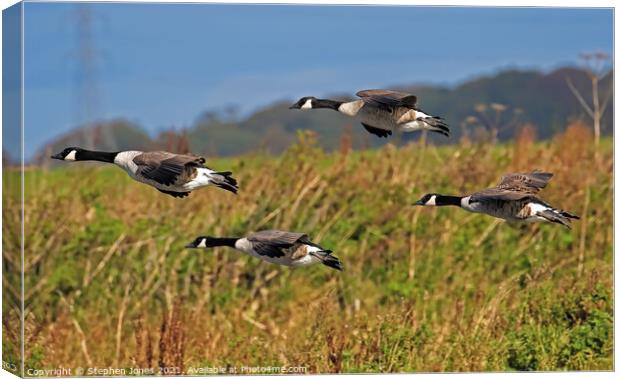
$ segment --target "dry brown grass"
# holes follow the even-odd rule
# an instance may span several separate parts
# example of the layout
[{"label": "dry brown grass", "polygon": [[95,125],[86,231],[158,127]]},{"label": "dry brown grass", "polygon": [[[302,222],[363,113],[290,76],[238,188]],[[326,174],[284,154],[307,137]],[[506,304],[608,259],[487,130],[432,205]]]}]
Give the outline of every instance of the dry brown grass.
[{"label": "dry brown grass", "polygon": [[[27,365],[34,367],[116,366],[150,368],[175,367],[182,372],[200,366],[305,366],[310,373],[345,372],[466,371],[521,369],[611,369],[611,328],[605,321],[611,313],[612,269],[612,150],[603,143],[600,164],[595,165],[587,134],[577,125],[551,142],[538,142],[524,129],[514,146],[474,144],[463,147],[387,147],[378,151],[350,152],[343,136],[342,152],[328,155],[316,148],[308,134],[279,159],[258,155],[210,163],[217,169],[233,169],[241,187],[238,197],[212,188],[193,193],[188,199],[177,200],[132,181],[116,168],[80,165],[50,172],[34,172],[26,177],[26,274],[27,312],[35,323],[36,338],[28,334]],[[532,225],[517,227],[455,209],[423,209],[410,204],[426,192],[465,193],[494,184],[504,172],[537,168],[556,173],[543,195],[546,200],[582,216],[571,232],[556,225]],[[198,235],[235,236],[268,227],[304,231],[334,252],[346,266],[342,274],[322,266],[296,270],[268,265],[231,250],[189,251],[182,246]],[[6,218],[16,213],[14,207],[5,203]],[[548,348],[542,352],[534,341],[542,341]],[[582,337],[586,341],[582,350],[575,348]],[[10,233],[4,243],[15,243]]]}]

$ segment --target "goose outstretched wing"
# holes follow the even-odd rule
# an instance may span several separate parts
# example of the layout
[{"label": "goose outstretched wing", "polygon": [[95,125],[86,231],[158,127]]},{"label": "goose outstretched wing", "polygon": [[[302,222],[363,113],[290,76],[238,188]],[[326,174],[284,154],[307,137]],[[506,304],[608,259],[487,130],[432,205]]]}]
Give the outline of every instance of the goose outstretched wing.
[{"label": "goose outstretched wing", "polygon": [[392,108],[403,107],[411,109],[415,108],[417,101],[417,97],[411,94],[400,92],[387,90],[373,89],[356,92],[357,96],[361,98],[366,102],[369,102],[374,104]]},{"label": "goose outstretched wing", "polygon": [[206,160],[202,157],[191,155],[183,155],[160,151],[156,152],[148,152],[140,154],[133,158],[133,162],[138,166],[137,174],[147,179],[153,180],[164,185],[174,185],[182,175],[191,173],[191,169],[197,167],[202,167]]},{"label": "goose outstretched wing", "polygon": [[470,202],[500,201],[516,201],[524,199],[529,197],[533,197],[533,193],[496,188],[491,188],[483,190],[474,193],[470,195]]},{"label": "goose outstretched wing", "polygon": [[541,189],[545,188],[548,182],[554,174],[538,171],[534,171],[529,173],[511,173],[503,176],[496,187],[479,191],[471,195],[470,201],[487,201],[491,200],[508,201],[515,201],[530,198],[535,198],[535,196]]},{"label": "goose outstretched wing", "polygon": [[266,230],[250,234],[247,238],[252,244],[254,251],[258,254],[274,258],[286,256],[282,250],[292,247],[298,242],[302,242],[307,239],[307,235],[303,233],[299,233],[274,230]]},{"label": "goose outstretched wing", "polygon": [[539,171],[534,171],[529,173],[511,173],[503,176],[497,186],[497,188],[501,189],[514,190],[533,193],[536,193],[545,188],[550,179],[552,178],[553,174],[551,173]]}]

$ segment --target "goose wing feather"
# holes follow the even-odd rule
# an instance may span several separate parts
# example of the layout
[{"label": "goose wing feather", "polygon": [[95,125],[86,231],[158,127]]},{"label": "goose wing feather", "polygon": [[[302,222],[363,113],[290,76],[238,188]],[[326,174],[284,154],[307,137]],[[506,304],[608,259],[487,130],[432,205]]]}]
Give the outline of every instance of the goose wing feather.
[{"label": "goose wing feather", "polygon": [[152,180],[164,185],[174,185],[181,176],[191,174],[191,169],[197,167],[202,167],[205,162],[204,158],[199,156],[175,154],[161,151],[144,153],[137,156],[133,159],[134,163],[139,167],[137,173],[145,178]]},{"label": "goose wing feather", "polygon": [[304,240],[307,239],[307,235],[303,233],[299,233],[273,230],[267,230],[250,234],[247,238],[252,244],[253,249],[257,254],[274,258],[286,256],[282,249],[286,249],[291,247],[295,244]]},{"label": "goose wing feather", "polygon": [[273,230],[266,230],[257,232],[251,234],[247,237],[249,241],[256,242],[269,243],[275,245],[286,247],[290,247],[294,244],[308,236],[303,233],[289,232],[285,231]]},{"label": "goose wing feather", "polygon": [[505,189],[495,188],[490,188],[488,189],[482,190],[474,193],[470,195],[470,202],[500,201],[516,201],[524,199],[533,195],[528,192],[518,191]]},{"label": "goose wing feather", "polygon": [[550,179],[552,178],[553,174],[540,171],[535,171],[528,173],[512,173],[504,175],[496,187],[479,191],[471,195],[471,201],[488,201],[492,200],[507,201],[515,201],[530,198],[535,198],[535,196],[541,189],[545,188]]},{"label": "goose wing feather", "polygon": [[272,245],[267,243],[259,242],[253,242],[252,245],[253,250],[259,255],[274,258],[284,257],[285,253],[283,252],[282,247]]},{"label": "goose wing feather", "polygon": [[529,173],[511,173],[503,176],[497,186],[497,188],[501,189],[514,190],[532,193],[536,193],[545,188],[550,179],[552,178],[553,174],[551,173],[539,171],[534,171]]},{"label": "goose wing feather", "polygon": [[403,107],[411,109],[415,108],[417,101],[417,97],[414,95],[402,92],[376,89],[359,91],[356,95],[361,98],[366,102],[377,104],[393,108],[399,107]]}]

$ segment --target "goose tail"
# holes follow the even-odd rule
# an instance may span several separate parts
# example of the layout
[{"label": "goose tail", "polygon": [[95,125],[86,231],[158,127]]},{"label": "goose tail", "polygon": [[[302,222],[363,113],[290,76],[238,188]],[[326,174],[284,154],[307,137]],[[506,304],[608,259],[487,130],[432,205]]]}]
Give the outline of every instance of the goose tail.
[{"label": "goose tail", "polygon": [[426,117],[421,117],[416,120],[422,122],[424,126],[423,129],[438,133],[443,135],[447,137],[449,136],[450,130],[444,119],[440,117],[436,116],[424,116]]},{"label": "goose tail", "polygon": [[223,189],[231,192],[237,195],[238,187],[237,182],[232,176],[232,172],[226,171],[224,172],[213,172],[209,174],[209,178],[211,182],[216,186]]},{"label": "goose tail", "polygon": [[343,271],[343,267],[339,259],[331,254],[333,252],[330,250],[321,250],[309,253],[319,259],[321,263],[331,268],[339,271]]},{"label": "goose tail", "polygon": [[547,221],[560,224],[571,230],[571,219],[579,219],[581,218],[568,212],[563,210],[553,209],[550,209],[537,213],[542,217],[546,219]]},{"label": "goose tail", "polygon": [[581,217],[572,214],[566,211],[562,210],[558,210],[558,211],[562,216],[567,218],[579,220],[580,218]]}]

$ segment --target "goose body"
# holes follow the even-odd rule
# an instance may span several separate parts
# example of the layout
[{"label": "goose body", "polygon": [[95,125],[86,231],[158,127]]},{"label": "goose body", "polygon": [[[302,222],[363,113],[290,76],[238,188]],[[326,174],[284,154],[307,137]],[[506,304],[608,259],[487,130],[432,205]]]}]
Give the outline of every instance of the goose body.
[{"label": "goose body", "polygon": [[479,191],[467,196],[450,196],[438,194],[426,194],[414,205],[431,206],[444,206],[448,205],[457,206],[467,211],[485,214],[512,222],[550,222],[557,223],[569,228],[571,219],[579,219],[579,217],[560,209],[554,208],[537,196],[538,192],[545,187],[553,175],[545,172],[535,171],[528,173],[514,173],[503,176],[498,185],[494,187]]},{"label": "goose body", "polygon": [[138,151],[104,152],[92,151],[75,147],[65,148],[61,153],[52,156],[53,159],[69,161],[97,161],[115,164],[127,172],[132,179],[151,186],[166,194],[175,197],[186,197],[192,191],[209,185],[213,185],[231,192],[236,193],[238,189],[236,180],[232,177],[230,172],[217,172],[205,166],[205,161],[203,157],[187,154],[176,154],[163,151],[146,152]]},{"label": "goose body", "polygon": [[221,246],[226,246],[234,248],[251,256],[270,263],[292,267],[301,267],[320,263],[337,270],[342,270],[342,266],[338,258],[334,257],[331,252],[312,242],[306,234],[275,230],[266,230],[253,233],[245,237],[233,238],[220,238],[203,236],[197,238],[185,247],[190,248],[207,248]]},{"label": "goose body", "polygon": [[416,107],[417,97],[407,93],[385,90],[372,89],[360,91],[356,94],[361,99],[348,102],[344,102],[326,99],[318,99],[314,97],[304,97],[289,108],[303,110],[324,108],[335,110],[345,115],[357,118],[368,132],[380,137],[386,137],[396,130],[407,132],[419,130],[427,130],[449,136],[449,129],[446,123],[439,117],[429,115]]}]

